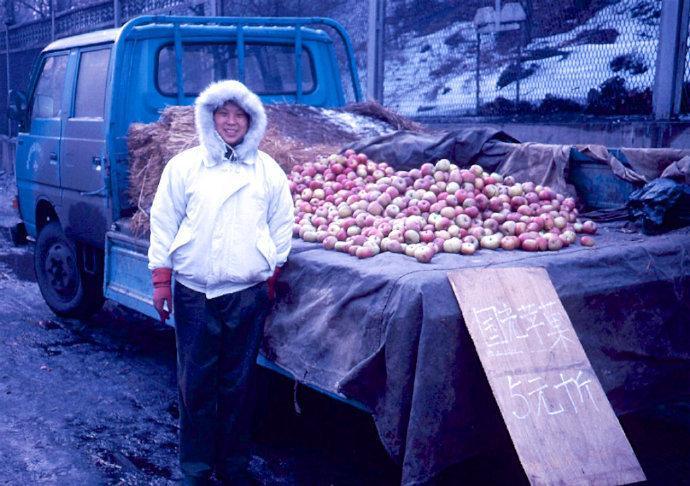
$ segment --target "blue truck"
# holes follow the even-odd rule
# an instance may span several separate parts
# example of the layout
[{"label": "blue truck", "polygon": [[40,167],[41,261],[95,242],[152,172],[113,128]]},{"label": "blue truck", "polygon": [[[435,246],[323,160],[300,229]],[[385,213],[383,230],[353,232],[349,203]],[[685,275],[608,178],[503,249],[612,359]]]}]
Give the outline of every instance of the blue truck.
[{"label": "blue truck", "polygon": [[35,273],[43,296],[56,315],[84,318],[98,309],[106,297],[155,318],[151,299],[151,285],[146,263],[147,242],[128,232],[128,220],[137,209],[128,196],[129,166],[126,134],[130,124],[155,122],[166,105],[191,105],[200,91],[214,80],[234,78],[243,81],[267,103],[297,103],[320,107],[344,106],[346,97],[336,50],[339,42],[346,55],[352,95],[359,102],[362,97],[351,40],[342,26],[330,18],[257,18],[141,16],[120,27],[57,40],[44,48],[33,67],[28,94],[16,92],[11,95],[10,114],[19,124],[16,159],[16,176],[19,210],[27,236],[35,241]]}]

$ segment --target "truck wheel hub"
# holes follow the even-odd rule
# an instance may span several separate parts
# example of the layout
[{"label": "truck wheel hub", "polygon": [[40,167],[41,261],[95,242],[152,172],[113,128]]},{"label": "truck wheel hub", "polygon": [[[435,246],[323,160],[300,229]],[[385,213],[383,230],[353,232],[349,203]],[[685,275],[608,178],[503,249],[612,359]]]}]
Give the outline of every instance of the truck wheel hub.
[{"label": "truck wheel hub", "polygon": [[57,293],[64,295],[69,295],[74,291],[75,263],[70,250],[63,243],[58,243],[50,247],[47,255],[45,268],[50,284]]}]

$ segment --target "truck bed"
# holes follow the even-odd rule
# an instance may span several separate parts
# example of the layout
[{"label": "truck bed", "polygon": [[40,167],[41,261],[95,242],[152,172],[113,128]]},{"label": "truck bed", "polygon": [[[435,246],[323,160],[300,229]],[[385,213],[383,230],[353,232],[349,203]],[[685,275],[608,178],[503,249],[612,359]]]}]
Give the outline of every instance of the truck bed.
[{"label": "truck bed", "polygon": [[365,404],[372,411],[382,442],[393,458],[403,466],[403,484],[420,484],[447,466],[483,450],[490,450],[507,434],[446,275],[448,271],[473,267],[545,267],[616,413],[620,414],[690,391],[683,383],[690,383],[690,264],[690,227],[655,237],[623,232],[620,225],[602,225],[593,249],[577,245],[558,252],[533,253],[482,250],[472,256],[437,254],[428,265],[402,255],[383,253],[365,261],[294,239],[292,252],[281,278],[277,304],[267,323],[262,353],[301,381],[341,394]]},{"label": "truck bed", "polygon": [[[602,225],[594,248],[574,246],[558,252],[535,253],[482,250],[470,257],[438,253],[429,264],[421,264],[404,255],[385,253],[364,261],[295,239],[293,249],[279,281],[277,303],[267,322],[259,363],[329,395],[371,412],[383,443],[392,457],[403,466],[403,484],[427,480],[445,467],[496,445],[497,438],[506,436],[502,421],[446,276],[448,271],[471,267],[508,267],[533,266],[546,268],[594,368],[616,412],[620,414],[689,390],[677,384],[690,382],[690,328],[686,322],[690,311],[690,227],[658,236],[624,233],[619,224]],[[152,290],[146,265],[147,241],[130,236],[124,224],[108,234],[106,269],[106,296],[156,318],[150,299]]]}]

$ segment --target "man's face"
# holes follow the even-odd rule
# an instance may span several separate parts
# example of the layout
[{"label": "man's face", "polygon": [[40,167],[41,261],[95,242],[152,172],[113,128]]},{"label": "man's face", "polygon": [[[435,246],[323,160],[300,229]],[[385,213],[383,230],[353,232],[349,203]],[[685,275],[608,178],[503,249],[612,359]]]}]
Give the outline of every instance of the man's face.
[{"label": "man's face", "polygon": [[248,114],[233,102],[228,102],[216,110],[213,117],[216,130],[224,141],[230,145],[234,145],[241,141],[248,131],[249,119]]}]

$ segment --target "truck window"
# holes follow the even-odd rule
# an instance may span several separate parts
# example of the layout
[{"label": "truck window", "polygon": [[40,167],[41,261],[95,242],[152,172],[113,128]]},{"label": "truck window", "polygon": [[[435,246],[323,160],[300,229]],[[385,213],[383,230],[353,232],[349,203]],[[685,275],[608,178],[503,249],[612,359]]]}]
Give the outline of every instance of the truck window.
[{"label": "truck window", "polygon": [[[261,44],[247,42],[245,46],[245,84],[256,93],[260,95],[279,94],[296,94],[294,46],[286,44]],[[183,66],[193,66],[193,68],[183,68],[183,76],[185,95],[196,96],[213,81],[224,79],[238,79],[238,67],[235,43],[226,44],[183,44]],[[173,45],[166,45],[158,53],[157,83],[159,91],[166,96],[175,96],[177,91],[175,64],[175,51]],[[302,91],[306,94],[314,89],[313,65],[308,49],[302,48]]]},{"label": "truck window", "polygon": [[80,57],[74,113],[74,117],[89,118],[103,118],[105,97],[105,92],[110,55],[110,48],[82,52]]},{"label": "truck window", "polygon": [[63,54],[46,58],[34,93],[31,116],[32,119],[41,118],[60,118],[62,109],[62,99],[63,95],[67,62],[67,55]]}]

